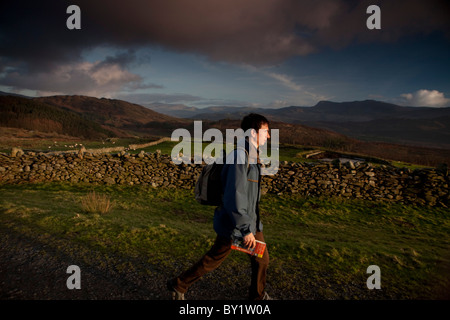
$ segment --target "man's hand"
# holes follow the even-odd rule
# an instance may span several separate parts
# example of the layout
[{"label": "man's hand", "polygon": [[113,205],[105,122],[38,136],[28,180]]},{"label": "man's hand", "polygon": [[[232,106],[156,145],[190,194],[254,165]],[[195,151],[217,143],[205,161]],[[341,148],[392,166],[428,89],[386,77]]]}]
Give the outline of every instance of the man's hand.
[{"label": "man's hand", "polygon": [[251,249],[255,248],[256,246],[256,240],[253,234],[252,233],[248,233],[243,239],[243,241],[244,245]]}]

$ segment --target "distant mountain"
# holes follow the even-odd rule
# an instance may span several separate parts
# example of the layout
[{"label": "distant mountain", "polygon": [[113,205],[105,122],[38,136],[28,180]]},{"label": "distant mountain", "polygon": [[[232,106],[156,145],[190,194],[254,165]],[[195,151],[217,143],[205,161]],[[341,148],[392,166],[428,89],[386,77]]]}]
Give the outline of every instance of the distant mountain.
[{"label": "distant mountain", "polygon": [[217,121],[223,119],[241,119],[245,115],[251,112],[263,112],[260,110],[267,110],[269,109],[264,109],[248,107],[224,106],[215,106],[203,108],[191,107],[180,104],[171,104],[153,103],[145,106],[152,110],[161,113],[175,117],[197,120],[210,120]]},{"label": "distant mountain", "polygon": [[160,112],[177,116],[193,119],[211,120],[216,121],[220,119],[240,119],[245,115],[251,112],[264,114],[269,120],[295,124],[302,124],[312,127],[330,130],[355,138],[370,141],[376,141],[407,144],[411,145],[437,147],[450,149],[450,108],[408,107],[372,100],[345,102],[340,103],[328,101],[322,101],[311,107],[293,106],[277,109],[254,108],[244,107],[210,107],[202,109],[189,107],[184,108],[178,105],[176,109],[166,104]]},{"label": "distant mountain", "polygon": [[147,105],[146,106],[146,107],[156,112],[170,116],[180,118],[190,118],[194,115],[197,114],[199,109],[194,107],[190,107],[182,104],[172,104],[156,103],[152,103]]},{"label": "distant mountain", "polygon": [[207,120],[230,119],[239,119],[243,115],[253,112],[261,113],[273,120],[291,123],[298,123],[316,121],[324,122],[328,121],[335,122],[361,122],[379,119],[390,119],[394,118],[411,119],[428,119],[441,117],[450,115],[450,108],[410,107],[400,106],[384,102],[372,100],[364,100],[366,101],[343,102],[320,101],[316,105],[311,107],[303,106],[293,106],[276,109],[272,108],[239,107],[233,106],[215,106],[203,108],[190,107],[183,105],[159,104],[152,104],[147,107],[153,110],[176,117]]},{"label": "distant mountain", "polygon": [[295,122],[314,121],[349,122],[361,122],[382,119],[427,119],[450,115],[450,108],[409,107],[400,106],[384,102],[369,100],[364,101],[344,102],[340,103],[325,101],[321,101],[312,108],[296,107],[283,111],[277,115],[284,117],[289,117],[292,119],[296,109],[300,109],[303,111],[300,117],[296,117]]},{"label": "distant mountain", "polygon": [[[311,108],[311,112],[305,112],[301,117],[291,121],[292,123],[305,124],[315,127],[335,131],[354,138],[367,141],[377,141],[410,145],[450,149],[450,108],[406,107],[376,101],[369,100],[343,103],[321,102]],[[294,113],[282,113],[283,118],[295,118]]]}]

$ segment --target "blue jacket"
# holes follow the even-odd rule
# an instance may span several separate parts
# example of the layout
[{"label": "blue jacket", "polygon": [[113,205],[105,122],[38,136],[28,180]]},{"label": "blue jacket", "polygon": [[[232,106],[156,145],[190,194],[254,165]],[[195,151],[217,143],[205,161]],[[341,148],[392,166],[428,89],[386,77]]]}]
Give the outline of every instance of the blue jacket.
[{"label": "blue jacket", "polygon": [[[225,237],[243,237],[250,233],[256,234],[256,231],[262,231],[263,227],[260,219],[259,208],[261,181],[261,172],[260,165],[257,160],[258,149],[246,139],[245,142],[245,151],[241,148],[237,148],[227,156],[227,160],[222,170],[222,184],[224,192],[222,205],[215,209],[214,220],[214,229],[218,235]],[[230,159],[235,159],[231,164]]]}]

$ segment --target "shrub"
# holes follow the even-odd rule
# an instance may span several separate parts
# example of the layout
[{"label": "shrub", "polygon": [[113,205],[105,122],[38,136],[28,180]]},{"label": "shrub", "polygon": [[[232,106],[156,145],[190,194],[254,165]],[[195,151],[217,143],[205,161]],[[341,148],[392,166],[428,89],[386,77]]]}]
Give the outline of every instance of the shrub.
[{"label": "shrub", "polygon": [[82,207],[86,212],[90,213],[94,213],[105,214],[109,212],[113,206],[113,204],[111,201],[109,196],[105,195],[97,194],[93,191],[86,195],[81,201]]}]

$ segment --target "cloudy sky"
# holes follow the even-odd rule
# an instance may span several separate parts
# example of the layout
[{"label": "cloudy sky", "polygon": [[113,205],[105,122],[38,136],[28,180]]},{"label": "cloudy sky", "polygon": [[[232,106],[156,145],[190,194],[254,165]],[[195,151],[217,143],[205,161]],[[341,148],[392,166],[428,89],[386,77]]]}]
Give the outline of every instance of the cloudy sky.
[{"label": "cloudy sky", "polygon": [[[215,105],[268,107],[311,106],[321,100],[346,101],[373,99],[411,106],[450,107],[450,6],[447,1],[401,0],[370,1],[344,0],[135,0],[120,1],[54,0],[28,1],[2,1],[0,16],[0,91],[36,96],[62,94],[75,94],[121,99],[142,104],[167,103],[203,107]],[[69,30],[65,24],[70,16],[66,11],[70,4],[77,4],[81,10],[81,30]],[[374,4],[381,8],[381,29],[368,30],[366,23],[368,18],[367,7]]]}]

